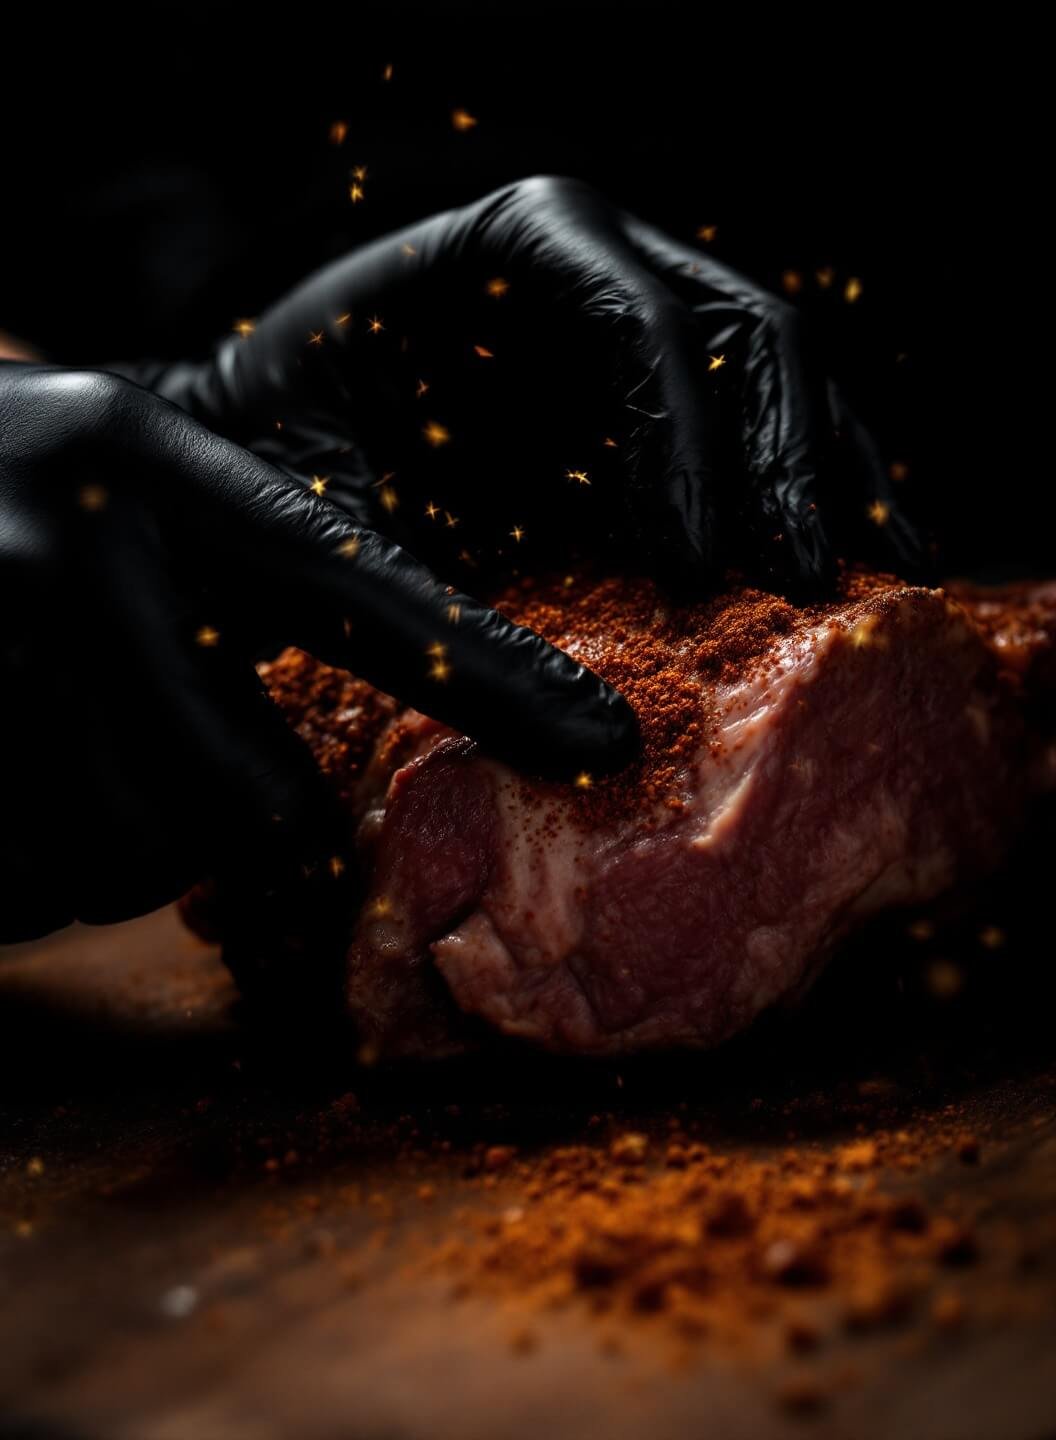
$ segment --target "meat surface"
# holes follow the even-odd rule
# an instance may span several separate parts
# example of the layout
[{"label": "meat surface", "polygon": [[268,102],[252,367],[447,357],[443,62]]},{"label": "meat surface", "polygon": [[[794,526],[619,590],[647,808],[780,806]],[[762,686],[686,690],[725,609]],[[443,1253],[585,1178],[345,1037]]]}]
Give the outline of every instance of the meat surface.
[{"label": "meat surface", "polygon": [[442,1054],[465,1047],[481,1023],[555,1051],[602,1055],[664,1047],[712,1045],[744,1029],[762,1010],[804,988],[847,932],[881,910],[925,901],[998,863],[1033,796],[1052,784],[1056,584],[999,592],[920,589],[877,576],[851,575],[834,603],[801,609],[763,592],[740,588],[698,607],[671,608],[649,582],[556,580],[520,584],[497,602],[618,686],[638,711],[644,739],[643,759],[625,774],[603,782],[583,773],[571,786],[529,781],[483,755],[469,742],[297,652],[288,652],[264,672],[272,692],[337,785],[357,829],[370,884],[347,952],[347,1004],[370,1051],[383,1055]]}]

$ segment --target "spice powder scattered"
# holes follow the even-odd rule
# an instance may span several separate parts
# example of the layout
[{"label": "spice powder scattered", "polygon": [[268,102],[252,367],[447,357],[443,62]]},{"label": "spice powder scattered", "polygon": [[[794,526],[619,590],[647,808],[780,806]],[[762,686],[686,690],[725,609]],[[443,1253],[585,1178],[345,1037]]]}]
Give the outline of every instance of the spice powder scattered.
[{"label": "spice powder scattered", "polygon": [[[906,1177],[935,1152],[962,1153],[964,1137],[931,1130],[878,1132],[836,1148],[790,1147],[773,1159],[720,1153],[678,1131],[660,1142],[637,1132],[616,1133],[607,1147],[575,1143],[521,1159],[502,1146],[506,1208],[473,1206],[457,1212],[453,1232],[424,1251],[425,1270],[450,1276],[455,1299],[475,1294],[499,1298],[530,1315],[569,1304],[585,1305],[612,1334],[625,1334],[628,1322],[651,1320],[676,1341],[758,1350],[768,1336],[792,1354],[814,1350],[833,1328],[859,1334],[929,1312],[933,1329],[961,1324],[966,1309],[957,1292],[958,1274],[977,1260],[979,1246],[972,1225],[962,1216],[937,1212],[907,1186]],[[491,1151],[480,1161],[481,1185],[490,1190],[498,1183]]]}]

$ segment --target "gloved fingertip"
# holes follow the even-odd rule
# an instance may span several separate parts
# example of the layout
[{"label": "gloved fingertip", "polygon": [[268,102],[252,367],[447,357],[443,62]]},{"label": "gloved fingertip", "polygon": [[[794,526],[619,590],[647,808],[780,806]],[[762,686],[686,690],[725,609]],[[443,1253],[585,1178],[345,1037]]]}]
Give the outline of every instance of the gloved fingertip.
[{"label": "gloved fingertip", "polygon": [[535,726],[516,737],[509,737],[501,749],[493,744],[488,748],[512,766],[544,780],[571,782],[585,775],[592,778],[618,773],[638,756],[641,741],[638,720],[631,706],[618,691],[591,673],[582,670],[580,680],[570,692],[568,703],[541,716]]},{"label": "gloved fingertip", "polygon": [[611,774],[623,769],[638,756],[641,745],[641,733],[638,719],[632,707],[622,694],[603,683],[604,694],[599,714],[599,738],[593,749],[595,768],[602,774]]}]

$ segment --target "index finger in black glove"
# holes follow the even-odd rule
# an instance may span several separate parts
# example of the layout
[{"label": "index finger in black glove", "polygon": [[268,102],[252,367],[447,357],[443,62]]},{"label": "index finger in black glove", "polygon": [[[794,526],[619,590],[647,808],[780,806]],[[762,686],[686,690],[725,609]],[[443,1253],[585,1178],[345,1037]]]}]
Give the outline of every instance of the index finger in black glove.
[{"label": "index finger in black glove", "polygon": [[167,471],[166,501],[189,506],[202,543],[217,563],[234,564],[248,587],[245,599],[274,602],[274,586],[297,606],[344,619],[347,638],[339,653],[326,656],[427,714],[478,740],[491,754],[538,774],[569,778],[583,768],[599,774],[619,768],[631,759],[637,746],[637,726],[628,704],[602,680],[530,631],[516,625],[491,608],[447,586],[399,546],[372,531],[356,526],[339,510],[255,456],[199,427],[173,407],[158,403],[157,436],[150,437],[156,468]]}]

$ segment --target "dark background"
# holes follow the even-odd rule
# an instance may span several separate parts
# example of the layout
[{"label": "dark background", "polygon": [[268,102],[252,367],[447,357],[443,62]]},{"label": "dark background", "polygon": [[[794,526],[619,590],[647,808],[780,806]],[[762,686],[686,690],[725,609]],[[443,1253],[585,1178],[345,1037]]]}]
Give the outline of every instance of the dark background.
[{"label": "dark background", "polygon": [[[886,457],[909,467],[908,497],[942,539],[949,570],[1052,571],[1054,508],[1047,375],[1031,352],[1047,330],[1048,265],[1030,258],[1033,199],[1044,183],[1039,90],[1027,60],[1040,41],[990,18],[931,35],[919,13],[742,16],[694,5],[522,5],[345,6],[340,15],[308,5],[252,11],[157,6],[91,24],[64,20],[6,47],[0,325],[67,362],[201,353],[240,316],[253,316],[313,266],[378,233],[536,171],[575,174],[685,239],[714,224],[712,251],[777,288],[788,268],[804,275],[801,303],[820,331],[830,365],[881,438]],[[364,203],[348,203],[351,165],[369,166]],[[459,134],[449,120],[461,106],[480,122]],[[851,275],[862,280],[861,299],[848,305],[843,288]],[[327,138],[336,120],[349,126],[343,146]],[[826,266],[836,273],[828,290],[814,278]]]}]

